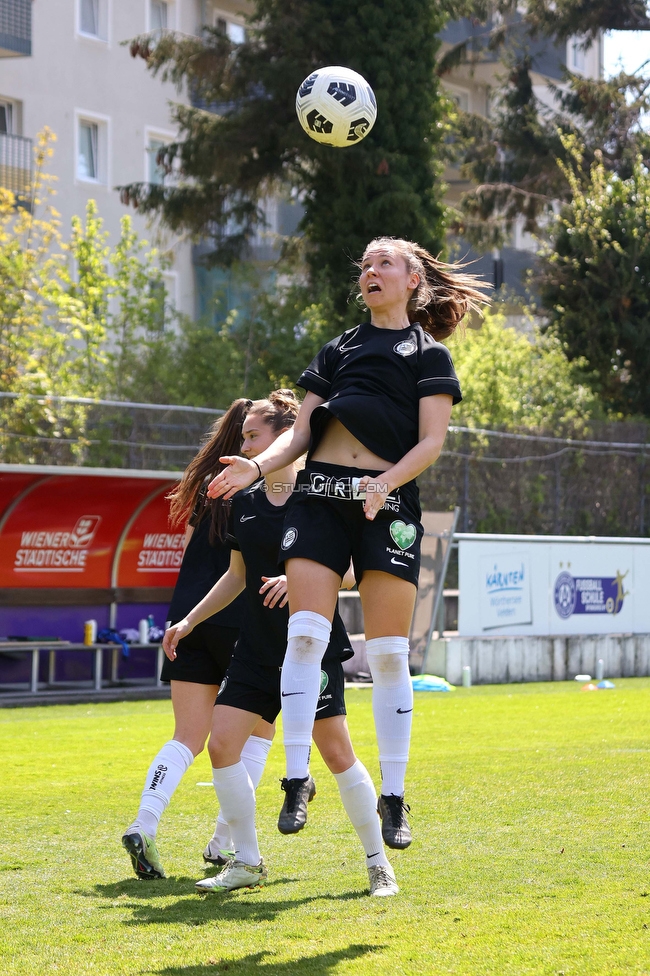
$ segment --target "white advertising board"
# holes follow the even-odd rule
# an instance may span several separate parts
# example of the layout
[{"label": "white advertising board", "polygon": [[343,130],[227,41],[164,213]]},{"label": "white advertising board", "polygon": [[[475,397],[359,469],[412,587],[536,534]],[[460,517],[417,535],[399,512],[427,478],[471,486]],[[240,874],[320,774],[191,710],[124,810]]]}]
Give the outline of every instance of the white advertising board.
[{"label": "white advertising board", "polygon": [[606,540],[590,541],[583,538],[462,536],[459,540],[459,635],[464,636],[529,634],[540,636],[621,633],[650,633],[650,540]]}]

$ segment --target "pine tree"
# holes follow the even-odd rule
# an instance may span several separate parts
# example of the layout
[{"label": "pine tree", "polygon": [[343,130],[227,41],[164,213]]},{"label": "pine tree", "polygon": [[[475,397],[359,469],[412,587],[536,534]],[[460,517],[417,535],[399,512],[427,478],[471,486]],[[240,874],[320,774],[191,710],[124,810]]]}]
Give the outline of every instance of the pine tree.
[{"label": "pine tree", "polygon": [[[245,43],[234,46],[221,30],[205,28],[201,38],[162,37],[154,47],[146,36],[135,40],[131,52],[145,58],[151,71],[190,89],[196,107],[175,106],[174,114],[182,137],[159,156],[171,176],[167,186],[135,184],[122,188],[122,197],[146,213],[157,213],[172,230],[188,230],[213,244],[208,262],[222,265],[243,254],[254,230],[262,224],[261,199],[284,185],[300,191],[306,212],[302,225],[313,282],[323,278],[341,311],[345,307],[351,280],[351,263],[373,236],[389,234],[414,239],[435,252],[443,246],[441,189],[436,180],[442,137],[443,104],[435,74],[437,38],[444,16],[435,0],[393,0],[388,4],[342,0],[255,0]],[[295,114],[295,94],[302,80],[316,68],[329,64],[343,64],[360,72],[371,83],[378,101],[378,122],[362,143],[344,150],[317,145],[301,130]]]}]

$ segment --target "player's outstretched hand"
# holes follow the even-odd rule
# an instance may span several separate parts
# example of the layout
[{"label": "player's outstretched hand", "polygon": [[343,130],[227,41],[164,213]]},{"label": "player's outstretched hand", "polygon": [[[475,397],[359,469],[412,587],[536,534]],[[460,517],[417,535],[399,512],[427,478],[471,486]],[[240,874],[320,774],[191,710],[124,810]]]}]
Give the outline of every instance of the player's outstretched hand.
[{"label": "player's outstretched hand", "polygon": [[164,651],[168,659],[172,661],[176,659],[176,648],[179,641],[190,633],[194,629],[192,624],[185,618],[172,626],[165,632],[162,643]]},{"label": "player's outstretched hand", "polygon": [[373,478],[369,476],[362,477],[359,481],[358,488],[359,492],[365,491],[366,495],[363,507],[365,516],[368,520],[373,520],[377,514],[382,508],[389,494],[389,489],[388,484],[384,481],[381,475],[377,478]]},{"label": "player's outstretched hand", "polygon": [[287,604],[288,599],[287,586],[287,577],[284,575],[276,577],[266,577],[262,576],[263,584],[259,591],[261,595],[266,594],[264,600],[264,605],[272,608],[276,606],[283,607]]},{"label": "player's outstretched hand", "polygon": [[208,497],[213,498],[224,497],[227,501],[240,490],[251,485],[259,476],[258,466],[252,461],[240,456],[225,456],[219,458],[220,463],[227,465],[222,472],[214,478],[208,487],[207,492]]}]

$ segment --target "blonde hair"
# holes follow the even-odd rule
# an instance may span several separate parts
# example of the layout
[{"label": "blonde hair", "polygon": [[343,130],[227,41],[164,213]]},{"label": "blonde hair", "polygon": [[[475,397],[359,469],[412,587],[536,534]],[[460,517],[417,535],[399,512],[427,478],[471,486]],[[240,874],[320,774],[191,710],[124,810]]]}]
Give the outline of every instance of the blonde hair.
[{"label": "blonde hair", "polygon": [[488,302],[487,289],[492,287],[479,276],[463,272],[467,264],[448,264],[434,257],[423,247],[407,240],[389,237],[381,237],[371,240],[364,253],[377,249],[393,250],[403,258],[410,273],[416,273],[420,279],[407,304],[408,319],[413,323],[417,322],[438,341],[451,335],[468,312],[480,309],[481,304]]}]

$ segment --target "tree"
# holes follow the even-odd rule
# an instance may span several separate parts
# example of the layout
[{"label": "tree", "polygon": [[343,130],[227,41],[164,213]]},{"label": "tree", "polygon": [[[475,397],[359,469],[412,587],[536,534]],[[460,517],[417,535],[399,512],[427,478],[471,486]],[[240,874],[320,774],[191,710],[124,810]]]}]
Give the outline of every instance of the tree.
[{"label": "tree", "polygon": [[[253,232],[264,222],[259,201],[282,185],[299,188],[305,208],[304,230],[312,282],[326,279],[338,310],[345,311],[351,273],[351,257],[358,257],[371,237],[388,233],[415,239],[435,252],[443,246],[441,188],[435,180],[444,128],[441,122],[444,102],[439,93],[434,70],[437,37],[444,15],[434,0],[395,0],[385,6],[366,2],[351,5],[345,0],[254,0],[246,42],[235,46],[221,30],[205,28],[201,38],[161,37],[154,46],[147,36],[134,40],[131,51],[145,58],[151,71],[188,88],[197,107],[174,106],[174,117],[183,138],[158,154],[170,174],[166,185],[133,184],[122,188],[123,197],[144,212],[158,214],[173,231],[187,230],[213,243],[209,261],[223,265],[244,254]],[[343,151],[320,146],[308,138],[297,123],[294,106],[297,87],[315,68],[331,63],[348,65],[363,74],[375,89],[379,108],[377,124],[361,144]]]},{"label": "tree", "polygon": [[592,386],[610,407],[625,414],[650,414],[650,175],[642,157],[638,156],[628,177],[623,178],[605,166],[604,158],[597,154],[586,175],[583,148],[574,138],[565,138],[564,143],[570,161],[559,164],[571,191],[571,201],[565,204],[554,226],[550,244],[545,250],[536,282],[542,303],[549,315],[548,331],[562,341],[570,359],[582,357],[589,363]]},{"label": "tree", "polygon": [[575,135],[583,142],[586,165],[592,164],[596,150],[602,151],[605,166],[626,179],[638,153],[650,161],[650,136],[639,123],[642,115],[650,110],[650,80],[641,68],[634,76],[623,72],[611,79],[590,79],[566,70],[561,84],[549,86],[555,100],[552,106],[535,96],[532,77],[542,45],[563,43],[569,38],[578,38],[585,48],[597,41],[600,32],[611,30],[650,30],[650,18],[645,0],[530,0],[523,6],[514,0],[457,0],[459,10],[475,18],[476,34],[448,51],[437,65],[440,75],[462,62],[474,69],[487,51],[500,56],[505,68],[500,88],[492,95],[496,107],[490,119],[460,113],[456,144],[457,158],[465,174],[475,185],[461,200],[460,212],[454,215],[451,227],[484,252],[507,241],[518,218],[523,217],[526,232],[542,235],[557,203],[570,199],[570,188],[557,161],[568,161],[561,135]]},{"label": "tree", "polygon": [[513,430],[522,428],[558,431],[566,427],[577,431],[590,420],[602,416],[602,409],[597,398],[585,381],[586,362],[581,358],[569,364],[560,340],[552,334],[542,336],[531,324],[531,334],[527,335],[507,326],[505,318],[499,311],[488,311],[479,330],[469,329],[463,334],[456,333],[449,342],[464,398],[460,405],[454,409],[453,423],[468,427]]}]

